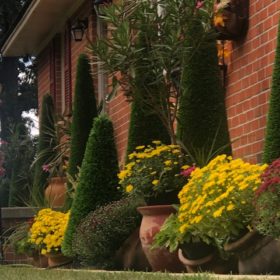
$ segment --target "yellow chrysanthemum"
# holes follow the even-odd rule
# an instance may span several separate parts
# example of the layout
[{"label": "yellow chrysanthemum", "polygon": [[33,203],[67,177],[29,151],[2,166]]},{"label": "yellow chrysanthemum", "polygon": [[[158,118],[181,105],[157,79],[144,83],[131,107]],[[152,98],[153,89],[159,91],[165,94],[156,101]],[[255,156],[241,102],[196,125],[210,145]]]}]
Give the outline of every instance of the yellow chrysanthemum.
[{"label": "yellow chrysanthemum", "polygon": [[159,180],[156,179],[152,181],[152,184],[156,186],[157,185],[159,184]]},{"label": "yellow chrysanthemum", "polygon": [[133,190],[133,185],[129,184],[131,185],[126,186],[126,192],[129,193]]}]

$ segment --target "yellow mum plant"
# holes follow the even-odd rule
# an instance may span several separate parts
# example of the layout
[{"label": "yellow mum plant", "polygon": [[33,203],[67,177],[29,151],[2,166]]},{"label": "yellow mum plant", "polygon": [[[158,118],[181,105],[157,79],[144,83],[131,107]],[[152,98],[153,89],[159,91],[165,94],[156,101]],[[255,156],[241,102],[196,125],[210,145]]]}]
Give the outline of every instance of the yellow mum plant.
[{"label": "yellow mum plant", "polygon": [[[187,158],[181,151],[180,147],[176,145],[164,145],[159,141],[154,141],[152,146],[138,146],[135,151],[128,156],[129,161],[124,168],[118,175],[120,182],[120,186],[125,193],[143,196],[148,203],[169,203],[165,200],[171,198],[173,194],[176,199],[178,193],[186,182],[187,182],[188,178],[183,171],[191,166],[186,165]],[[177,201],[170,201],[170,203],[174,203]]]},{"label": "yellow mum plant", "polygon": [[37,247],[43,255],[50,253],[61,253],[61,246],[64,236],[64,234],[69,217],[69,212],[65,214],[65,213],[60,212],[47,208],[39,211],[37,215],[35,216],[34,221],[30,230],[30,237],[29,242],[36,245]]},{"label": "yellow mum plant", "polygon": [[205,242],[210,243],[214,240],[219,240],[224,242],[231,238],[239,236],[244,229],[249,228],[254,212],[253,200],[255,191],[259,186],[261,182],[260,176],[267,166],[265,165],[258,165],[247,163],[240,159],[232,159],[232,157],[224,155],[220,155],[213,159],[209,164],[202,168],[197,168],[192,172],[190,180],[183,188],[179,194],[180,204],[178,217],[180,225],[179,230],[181,234],[197,236]]}]

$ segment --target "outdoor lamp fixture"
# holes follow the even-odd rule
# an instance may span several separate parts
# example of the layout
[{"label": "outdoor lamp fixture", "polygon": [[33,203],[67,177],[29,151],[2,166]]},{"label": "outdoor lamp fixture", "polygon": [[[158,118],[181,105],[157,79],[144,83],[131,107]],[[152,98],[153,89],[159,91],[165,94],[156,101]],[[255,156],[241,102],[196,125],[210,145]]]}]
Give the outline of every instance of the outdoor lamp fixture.
[{"label": "outdoor lamp fixture", "polygon": [[111,0],[94,0],[93,3],[95,11],[97,15],[97,16],[101,16],[102,14],[100,10],[100,4],[101,6],[104,5],[109,4],[113,1]]},{"label": "outdoor lamp fixture", "polygon": [[88,18],[87,18],[83,20],[79,19],[77,19],[77,21],[72,25],[71,30],[72,38],[77,42],[82,41],[85,31],[88,27]]}]

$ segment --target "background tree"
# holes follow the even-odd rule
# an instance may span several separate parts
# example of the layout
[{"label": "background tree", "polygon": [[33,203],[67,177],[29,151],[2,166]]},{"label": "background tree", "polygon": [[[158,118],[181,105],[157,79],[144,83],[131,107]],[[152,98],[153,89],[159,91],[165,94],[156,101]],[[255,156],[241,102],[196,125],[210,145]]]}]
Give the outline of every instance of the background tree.
[{"label": "background tree", "polygon": [[[12,123],[16,124],[20,122],[24,122],[22,115],[22,111],[28,111],[31,109],[37,109],[37,97],[36,74],[36,63],[34,63],[34,59],[23,60],[16,57],[4,57],[0,65],[0,112],[1,132],[0,137],[6,141],[9,136],[9,128],[8,124]],[[25,9],[30,1],[18,0],[0,0],[0,47],[13,27],[18,14]],[[17,75],[21,74],[20,77]]]},{"label": "background tree", "polygon": [[[33,140],[28,129],[18,129],[24,127],[31,122],[22,116],[22,112],[37,108],[36,65],[33,58],[27,63],[16,57],[4,57],[0,63],[0,140],[9,141],[8,145],[4,145],[0,147],[2,151],[5,160],[4,164],[5,172],[4,176],[0,176],[0,194],[2,202],[2,206],[7,206],[9,199],[11,204],[22,205],[23,202],[29,195],[26,184],[30,182],[30,178],[27,176],[31,158],[34,154],[34,149]],[[3,43],[13,28],[15,20],[20,12],[27,8],[24,4],[31,1],[15,0],[0,0],[0,47]],[[16,200],[14,195],[17,189],[16,184],[22,191],[24,188],[24,193],[22,193],[22,200]],[[20,164],[10,164],[17,159],[22,162]],[[17,148],[12,144],[18,141],[19,147]],[[26,149],[22,147],[26,144]],[[15,182],[20,182],[18,186]],[[15,129],[18,132],[15,134]],[[21,151],[16,150],[21,148]]]},{"label": "background tree", "polygon": [[117,154],[114,139],[112,122],[105,116],[100,116],[94,120],[92,129],[90,133],[84,157],[81,168],[80,176],[71,209],[69,222],[66,231],[62,249],[63,253],[68,256],[73,256],[72,244],[74,235],[76,228],[81,221],[89,212],[93,211],[98,207],[120,198],[120,194],[117,189],[118,183],[118,179],[117,175],[119,170],[118,165]]}]

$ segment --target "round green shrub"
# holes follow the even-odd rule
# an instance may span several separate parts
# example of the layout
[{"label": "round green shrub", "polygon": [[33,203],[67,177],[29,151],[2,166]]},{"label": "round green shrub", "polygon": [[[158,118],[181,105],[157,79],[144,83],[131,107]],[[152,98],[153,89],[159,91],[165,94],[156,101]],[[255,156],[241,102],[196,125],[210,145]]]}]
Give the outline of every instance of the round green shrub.
[{"label": "round green shrub", "polygon": [[99,208],[93,212],[92,212],[84,219],[78,227],[74,238],[73,247],[73,251],[81,262],[83,264],[105,269],[112,269],[116,268],[116,264],[115,255],[117,251],[125,241],[140,224],[141,220],[141,215],[137,212],[136,208],[142,204],[141,202],[133,197],[127,197]]}]

